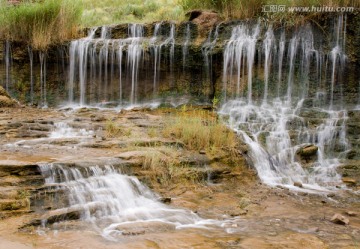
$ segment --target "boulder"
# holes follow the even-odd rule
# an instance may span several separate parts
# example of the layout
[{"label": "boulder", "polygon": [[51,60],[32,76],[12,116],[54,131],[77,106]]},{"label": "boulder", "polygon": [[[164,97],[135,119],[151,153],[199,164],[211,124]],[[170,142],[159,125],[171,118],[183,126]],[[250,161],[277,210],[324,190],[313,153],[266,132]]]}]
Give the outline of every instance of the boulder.
[{"label": "boulder", "polygon": [[308,161],[313,161],[316,159],[317,155],[318,147],[314,145],[306,145],[306,146],[299,148],[296,153],[300,159],[301,161],[310,162]]},{"label": "boulder", "polygon": [[347,225],[349,224],[349,219],[340,214],[336,213],[338,214],[333,214],[335,215],[331,218],[331,222],[336,223],[334,224]]},{"label": "boulder", "polygon": [[294,182],[294,186],[297,187],[302,188],[303,186],[301,182]]}]

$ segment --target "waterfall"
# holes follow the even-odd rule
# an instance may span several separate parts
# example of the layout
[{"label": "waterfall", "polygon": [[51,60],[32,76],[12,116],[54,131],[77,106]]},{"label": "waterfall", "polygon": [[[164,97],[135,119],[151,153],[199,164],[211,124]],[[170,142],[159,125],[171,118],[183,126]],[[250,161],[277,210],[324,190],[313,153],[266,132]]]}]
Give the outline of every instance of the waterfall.
[{"label": "waterfall", "polygon": [[153,37],[150,40],[150,44],[152,49],[154,60],[154,68],[153,87],[153,93],[154,97],[155,97],[157,93],[160,70],[161,54],[161,45],[158,45],[157,42],[159,38],[159,32],[162,24],[161,22],[155,24]]},{"label": "waterfall", "polygon": [[277,93],[277,97],[280,97],[280,90],[282,83],[282,72],[283,62],[285,47],[285,34],[283,31],[281,34],[281,37],[279,41],[278,65],[278,78]]},{"label": "waterfall", "polygon": [[183,63],[183,68],[185,68],[186,62],[186,58],[188,54],[189,50],[188,52],[188,47],[190,43],[191,35],[190,23],[187,23],[186,25],[186,29],[184,39],[184,43],[182,49],[183,59],[182,57]]},{"label": "waterfall", "polygon": [[220,25],[217,25],[214,32],[211,30],[206,41],[205,42],[202,46],[202,53],[204,60],[205,76],[205,80],[211,82],[212,82],[212,51],[214,48],[216,44],[218,37],[219,33],[219,29]]},{"label": "waterfall", "polygon": [[[70,56],[68,89],[69,93],[69,102],[72,103],[74,102],[74,92],[76,72],[79,76],[80,92],[80,105],[85,105],[85,86],[86,82],[87,56],[87,52],[90,44],[95,35],[96,29],[91,29],[87,37],[82,39],[71,42],[69,52]],[[78,65],[75,64],[78,63]],[[78,72],[75,71],[78,70]]]},{"label": "waterfall", "polygon": [[[248,102],[251,103],[252,101],[252,77],[254,60],[255,56],[257,39],[260,32],[260,25],[258,24],[252,27],[252,31],[250,31],[251,28],[245,25],[240,25],[233,28],[231,37],[229,41],[226,45],[224,51],[223,83],[224,93],[224,98],[226,99],[228,89],[233,93],[233,81],[237,82],[236,83],[236,96],[239,97],[242,86],[241,85],[241,73],[242,67],[246,66],[247,70],[247,78],[248,84],[247,88],[248,94]],[[243,66],[243,56],[247,63],[247,64]],[[235,80],[232,79],[235,74]]]},{"label": "waterfall", "polygon": [[[284,31],[275,36],[270,26],[266,32],[262,44],[264,49],[258,50],[258,58],[264,55],[264,78],[263,86],[252,89],[253,73],[253,66],[256,50],[255,48],[259,33],[259,26],[248,24],[234,26],[231,38],[227,41],[224,51],[223,82],[224,101],[219,113],[227,118],[228,125],[234,129],[248,146],[249,150],[248,154],[262,182],[272,186],[281,185],[291,188],[296,188],[293,183],[300,182],[303,187],[302,191],[322,191],[335,190],[337,185],[341,185],[341,179],[335,168],[340,164],[340,160],[350,148],[346,135],[346,129],[347,111],[343,110],[341,103],[335,103],[334,93],[337,81],[343,73],[346,55],[343,49],[345,36],[344,18],[340,16],[334,27],[334,46],[328,55],[323,53],[321,43],[316,48],[312,28],[308,25],[296,30],[290,41],[286,43]],[[314,151],[311,159],[301,159],[301,151],[309,146],[313,146]],[[247,98],[240,94],[243,90],[243,79],[247,75]],[[275,57],[278,61],[278,67],[276,73],[271,71],[271,64]],[[282,90],[282,76],[287,73],[287,89]],[[270,84],[273,74],[277,79],[277,86],[274,90]],[[323,78],[328,82],[328,86],[319,87]],[[323,95],[329,93],[329,98],[319,102]],[[330,75],[325,75],[328,70],[326,61],[328,57]],[[275,56],[275,44],[278,44],[277,56]],[[314,65],[315,70],[309,70]],[[258,97],[263,96],[262,102]],[[230,97],[228,93],[234,93]]]},{"label": "waterfall", "polygon": [[132,105],[136,103],[137,98],[138,82],[139,66],[143,51],[142,48],[141,40],[144,35],[143,26],[138,24],[131,24],[129,27],[129,35],[130,43],[128,46],[128,59],[127,57],[128,65],[129,70],[130,68],[131,80],[131,89],[130,102]]},{"label": "waterfall", "polygon": [[266,104],[267,102],[268,94],[269,74],[271,58],[271,52],[273,47],[274,37],[273,31],[271,26],[270,26],[265,35],[266,37],[263,42],[265,56],[264,69],[264,94],[263,103]]},{"label": "waterfall", "polygon": [[205,228],[214,225],[220,225],[220,223],[213,220],[206,220],[202,219],[194,213],[190,211],[180,209],[172,208],[157,201],[158,196],[151,191],[135,177],[122,174],[121,171],[116,169],[110,165],[102,167],[97,166],[85,167],[69,167],[59,164],[44,164],[40,168],[45,179],[45,183],[48,188],[60,190],[60,193],[65,193],[67,198],[64,204],[58,204],[59,208],[57,211],[78,210],[81,215],[81,219],[94,225],[96,230],[100,230],[103,237],[110,240],[115,240],[122,235],[123,231],[139,224],[155,225],[160,223],[175,229],[190,227]]}]

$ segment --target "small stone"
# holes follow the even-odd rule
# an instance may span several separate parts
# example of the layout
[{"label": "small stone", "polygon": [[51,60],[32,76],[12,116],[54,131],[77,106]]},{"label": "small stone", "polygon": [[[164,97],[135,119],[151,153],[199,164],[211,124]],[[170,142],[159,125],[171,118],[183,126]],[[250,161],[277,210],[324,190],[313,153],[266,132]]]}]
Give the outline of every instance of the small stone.
[{"label": "small stone", "polygon": [[347,225],[349,224],[349,219],[340,214],[336,213],[338,214],[336,214],[331,218],[331,222],[336,223],[334,224]]},{"label": "small stone", "polygon": [[327,197],[331,198],[336,196],[335,195],[334,193],[330,193],[326,195],[328,196]]},{"label": "small stone", "polygon": [[205,150],[201,150],[200,149],[199,154],[206,154],[206,151]]},{"label": "small stone", "polygon": [[164,203],[168,204],[166,203],[171,203],[171,200],[173,200],[169,197],[163,197],[159,199],[160,202]]},{"label": "small stone", "polygon": [[357,213],[352,211],[346,211],[345,214],[352,217],[357,216]]},{"label": "small stone", "polygon": [[303,186],[301,182],[294,182],[294,186],[297,187],[302,188]]}]

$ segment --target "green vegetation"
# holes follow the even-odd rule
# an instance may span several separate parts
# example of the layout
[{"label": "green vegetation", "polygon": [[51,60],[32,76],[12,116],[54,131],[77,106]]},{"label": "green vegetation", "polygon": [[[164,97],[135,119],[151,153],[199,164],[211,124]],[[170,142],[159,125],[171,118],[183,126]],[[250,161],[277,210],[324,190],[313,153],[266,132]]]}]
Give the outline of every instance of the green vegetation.
[{"label": "green vegetation", "polygon": [[282,0],[157,0],[105,0],[101,1],[95,0],[31,0],[13,1],[18,3],[13,5],[6,0],[0,0],[0,38],[15,41],[25,41],[35,49],[40,50],[46,50],[48,46],[60,43],[66,40],[75,38],[78,34],[78,29],[82,27],[98,26],[117,23],[140,22],[150,22],[166,20],[181,21],[185,20],[185,12],[194,9],[204,9],[216,11],[225,19],[261,18],[279,23],[285,23],[291,26],[313,18],[322,13],[289,11],[269,12],[263,11],[266,5],[284,5],[288,8],[293,7],[316,6],[339,7],[349,6],[356,8],[360,8],[360,1],[356,0],[300,0],[296,1]]},{"label": "green vegetation", "polygon": [[59,43],[76,35],[77,29],[81,16],[82,11],[80,2],[71,0],[61,0],[23,1],[16,6],[9,4],[5,0],[1,0],[0,17],[0,33],[3,38],[10,40],[16,40],[27,41],[34,49],[45,50],[49,45]]},{"label": "green vegetation", "polygon": [[163,132],[166,137],[174,137],[182,142],[191,150],[206,150],[210,152],[220,150],[227,150],[231,151],[236,150],[238,140],[235,133],[229,129],[217,118],[216,114],[202,110],[187,110],[185,105],[166,125]]},{"label": "green vegetation", "polygon": [[241,19],[263,17],[265,17],[275,21],[283,21],[284,18],[287,21],[300,16],[301,18],[320,14],[318,13],[307,13],[286,11],[272,12],[273,13],[262,11],[269,5],[285,5],[286,8],[293,7],[319,7],[323,6],[332,7],[343,7],[347,6],[356,8],[360,8],[360,2],[357,0],[299,0],[295,1],[283,0],[179,0],[180,3],[185,11],[193,9],[207,9],[216,11],[222,15],[226,19],[235,19],[233,18]]},{"label": "green vegetation", "polygon": [[177,0],[111,0],[105,0],[101,1],[95,0],[83,0],[84,6],[84,11],[82,19],[82,25],[86,27],[108,24],[134,22],[149,22],[165,20],[169,20],[180,21],[184,19],[184,11],[181,5],[178,4]]}]

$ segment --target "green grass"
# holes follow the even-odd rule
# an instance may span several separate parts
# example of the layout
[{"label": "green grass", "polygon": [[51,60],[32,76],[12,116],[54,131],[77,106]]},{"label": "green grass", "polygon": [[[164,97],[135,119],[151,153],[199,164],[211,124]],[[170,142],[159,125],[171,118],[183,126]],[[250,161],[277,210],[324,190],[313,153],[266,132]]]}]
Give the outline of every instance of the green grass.
[{"label": "green grass", "polygon": [[124,23],[146,23],[167,20],[184,21],[186,12],[193,9],[206,9],[216,11],[225,19],[238,19],[261,18],[270,22],[283,23],[290,26],[295,25],[310,19],[315,19],[319,13],[296,13],[284,12],[270,13],[262,12],[262,7],[266,5],[309,6],[320,6],[339,7],[348,6],[360,8],[360,1],[356,0],[298,0],[294,1],[284,0],[101,0],[22,0],[20,4],[15,5],[9,4],[7,0],[0,0],[0,38],[15,41],[25,41],[35,49],[45,50],[51,45],[58,44],[77,37],[79,28]]},{"label": "green grass", "polygon": [[7,3],[5,0],[1,0],[0,15],[0,35],[7,40],[18,41],[25,41],[35,49],[44,50],[50,45],[60,43],[75,36],[77,31],[82,12],[81,3],[77,1],[69,0],[54,0],[32,1],[23,1],[19,4],[15,6]]},{"label": "green grass", "polygon": [[178,4],[177,0],[105,0],[101,1],[95,0],[83,0],[84,6],[84,10],[82,18],[82,25],[86,27],[93,26],[98,26],[108,24],[118,23],[139,22],[137,23],[152,22],[166,20],[182,21],[185,17],[183,7]]},{"label": "green grass", "polygon": [[207,111],[199,110],[189,110],[183,109],[170,118],[163,131],[164,137],[173,137],[184,143],[189,150],[205,150],[209,152],[220,150],[225,150],[232,151],[237,149],[238,141],[236,134],[225,126],[222,122],[218,120],[215,114]]},{"label": "green grass", "polygon": [[360,8],[360,1],[356,0],[298,0],[294,1],[286,0],[179,0],[179,3],[183,8],[185,12],[194,9],[206,9],[218,12],[224,19],[246,19],[262,17],[268,18],[271,21],[288,21],[295,17],[299,17],[303,18],[305,16],[310,18],[320,13],[301,13],[279,12],[269,15],[269,13],[262,12],[264,5],[284,5],[287,7],[325,6],[332,7],[343,7],[348,6],[356,8]]}]

